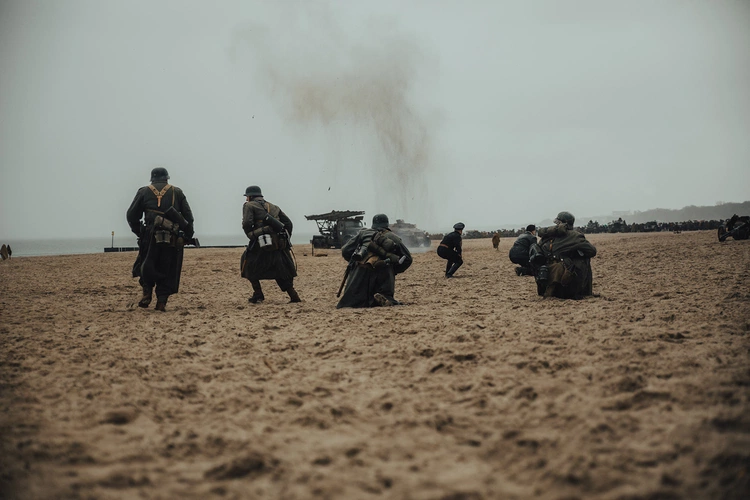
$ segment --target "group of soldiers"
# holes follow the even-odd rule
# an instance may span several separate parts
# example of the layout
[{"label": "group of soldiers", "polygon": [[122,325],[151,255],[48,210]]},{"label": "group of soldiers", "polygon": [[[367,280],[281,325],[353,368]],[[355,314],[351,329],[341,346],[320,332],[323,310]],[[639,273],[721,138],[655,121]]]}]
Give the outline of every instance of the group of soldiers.
[{"label": "group of soldiers", "polygon": [[596,255],[596,248],[585,238],[584,234],[574,229],[575,217],[570,212],[564,211],[558,214],[554,221],[556,225],[538,230],[539,241],[537,241],[537,228],[533,225],[528,225],[524,233],[517,238],[509,251],[509,259],[518,266],[515,273],[520,276],[529,275],[535,277],[538,295],[546,297],[556,297],[566,299],[579,299],[593,294],[590,259]]},{"label": "group of soldiers", "polygon": [[[156,310],[165,311],[169,296],[178,292],[185,244],[194,244],[194,216],[183,190],[168,183],[170,176],[164,167],[152,169],[150,184],[139,189],[126,213],[127,222],[138,239],[139,252],[132,270],[132,276],[138,278],[143,292],[137,306],[147,309],[156,293]],[[518,239],[511,250],[511,260],[520,265],[516,273],[536,275],[539,295],[578,298],[591,294],[591,270],[589,260],[597,251],[580,232],[573,230],[574,216],[562,211],[555,220],[556,226],[539,230],[541,242],[536,242],[536,228],[532,226]],[[362,229],[341,248],[341,255],[348,263],[336,308],[386,306],[401,305],[395,298],[395,276],[409,269],[413,260],[408,248],[389,227],[387,214],[376,214],[370,227]],[[243,206],[242,228],[249,241],[240,261],[240,275],[250,281],[253,293],[248,302],[258,304],[265,300],[260,280],[275,280],[280,289],[288,294],[291,303],[302,302],[294,286],[297,270],[290,242],[294,224],[279,206],[265,200],[260,186],[249,186],[244,193],[246,200]],[[437,249],[437,255],[446,260],[445,278],[452,278],[462,264],[462,235],[465,225],[460,222],[453,226],[454,231],[445,235]]]}]

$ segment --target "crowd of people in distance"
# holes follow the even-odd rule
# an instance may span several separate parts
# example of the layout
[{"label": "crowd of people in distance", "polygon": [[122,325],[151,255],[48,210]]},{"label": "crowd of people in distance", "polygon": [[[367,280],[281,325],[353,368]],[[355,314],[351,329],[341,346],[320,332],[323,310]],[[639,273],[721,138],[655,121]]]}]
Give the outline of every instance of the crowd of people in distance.
[{"label": "crowd of people in distance", "polygon": [[[663,222],[653,221],[642,223],[633,223],[629,224],[621,218],[607,223],[601,223],[591,220],[584,226],[577,226],[575,229],[585,234],[608,233],[653,232],[660,232],[664,231],[673,232],[709,230],[717,230],[726,221],[722,220],[690,220],[682,222]],[[517,237],[524,233],[525,229],[499,229],[494,231],[488,231],[468,230],[463,235],[463,239],[477,239],[492,238],[495,249],[500,238]],[[437,240],[441,239],[443,235],[439,233],[429,235],[430,239]]]}]

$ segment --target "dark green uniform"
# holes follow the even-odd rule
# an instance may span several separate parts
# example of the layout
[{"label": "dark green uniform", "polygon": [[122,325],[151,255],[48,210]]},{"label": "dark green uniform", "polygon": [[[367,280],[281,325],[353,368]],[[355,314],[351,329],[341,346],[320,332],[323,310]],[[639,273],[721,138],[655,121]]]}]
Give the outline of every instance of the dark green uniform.
[{"label": "dark green uniform", "polygon": [[[126,214],[127,221],[133,233],[138,236],[139,253],[132,271],[133,277],[139,277],[139,282],[143,288],[144,295],[139,305],[146,308],[150,302],[153,288],[156,287],[157,305],[161,304],[162,310],[169,296],[178,292],[179,288],[182,265],[184,239],[191,239],[194,234],[194,217],[185,195],[180,188],[168,184],[167,180],[155,180],[148,186],[144,186],[138,190]],[[163,229],[154,225],[157,216],[163,216],[170,207],[174,207],[190,225],[183,230],[185,238],[178,238],[176,234],[166,238],[159,238],[160,242],[156,242],[157,233]]]},{"label": "dark green uniform", "polygon": [[[410,253],[399,237],[386,228],[364,228],[343,246],[341,252],[343,258],[350,262],[349,273],[343,295],[338,303],[336,308],[357,308],[383,305],[400,304],[394,297],[395,289],[395,275],[406,271],[412,263],[412,258]],[[380,303],[376,295],[385,300],[388,303]]]}]

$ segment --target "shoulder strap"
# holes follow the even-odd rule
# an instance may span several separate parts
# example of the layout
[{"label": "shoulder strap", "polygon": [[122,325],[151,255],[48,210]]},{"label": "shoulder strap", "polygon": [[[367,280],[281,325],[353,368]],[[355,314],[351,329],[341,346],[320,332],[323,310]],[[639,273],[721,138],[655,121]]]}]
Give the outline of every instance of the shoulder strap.
[{"label": "shoulder strap", "polygon": [[[167,190],[173,186],[166,184],[161,191],[158,191],[153,185],[149,184],[148,186],[149,188],[157,198],[157,206],[160,207],[162,197],[166,194]],[[175,194],[173,190],[172,205],[174,205],[175,199]]]}]

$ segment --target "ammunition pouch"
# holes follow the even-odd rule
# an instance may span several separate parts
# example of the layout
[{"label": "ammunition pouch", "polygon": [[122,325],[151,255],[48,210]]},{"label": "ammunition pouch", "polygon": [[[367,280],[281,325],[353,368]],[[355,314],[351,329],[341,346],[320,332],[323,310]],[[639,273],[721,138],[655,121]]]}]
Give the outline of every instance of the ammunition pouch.
[{"label": "ammunition pouch", "polygon": [[179,239],[181,243],[180,247],[185,244],[183,238],[178,238],[179,230],[179,225],[160,215],[157,215],[154,220],[154,238],[157,245],[173,246],[177,246]]},{"label": "ammunition pouch", "polygon": [[166,245],[173,246],[173,235],[171,232],[163,230],[155,230],[154,235],[155,241],[157,245]]}]

